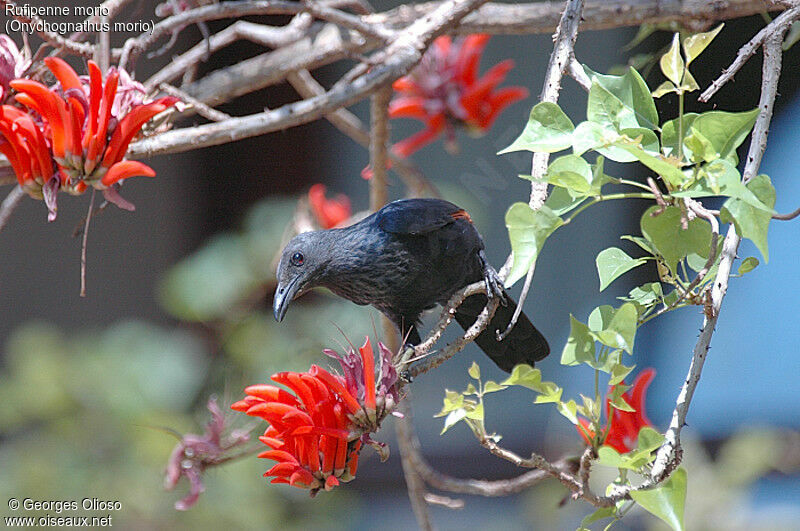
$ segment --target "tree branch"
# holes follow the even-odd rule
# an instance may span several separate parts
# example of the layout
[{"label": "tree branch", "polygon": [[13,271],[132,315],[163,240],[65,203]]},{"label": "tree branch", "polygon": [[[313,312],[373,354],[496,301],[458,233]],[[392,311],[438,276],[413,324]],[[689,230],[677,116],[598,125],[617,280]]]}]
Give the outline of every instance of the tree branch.
[{"label": "tree branch", "polygon": [[172,131],[132,144],[129,154],[135,158],[147,157],[159,154],[173,153],[230,142],[305,123],[316,119],[337,108],[349,105],[364,98],[377,88],[391,82],[407,73],[419,62],[430,42],[456,24],[485,0],[447,0],[428,16],[416,21],[398,35],[383,52],[378,52],[374,58],[379,65],[349,83],[336,86],[323,95],[252,115],[199,126],[186,130]]},{"label": "tree branch", "polygon": [[[724,2],[713,2],[702,0],[674,1],[653,0],[589,0],[583,13],[582,30],[603,30],[645,24],[655,24],[671,22],[679,22],[697,30],[707,27],[718,21],[763,13],[766,9],[780,11],[787,8],[783,2],[759,0],[728,0]],[[561,3],[551,1],[514,4],[490,2],[466,18],[450,33],[459,34],[481,33],[500,34],[538,34],[552,32],[558,25],[563,7]],[[383,23],[390,27],[400,27],[429,13],[437,6],[437,1],[401,6],[389,11],[365,17],[368,22]]]},{"label": "tree branch", "polygon": [[[554,48],[551,54],[546,71],[543,87],[540,97],[540,102],[556,103],[559,96],[563,75],[573,62],[574,58],[574,47],[584,7],[584,0],[567,0],[559,23],[554,36]],[[542,178],[546,172],[549,159],[549,153],[543,152],[537,152],[532,155],[531,190],[529,205],[534,210],[538,210],[543,205],[547,198],[547,182]],[[521,313],[531,285],[536,263],[534,259],[527,271],[522,291],[514,313],[506,330],[498,335],[498,340],[502,340],[514,327]]]},{"label": "tree branch", "polygon": [[[698,98],[700,102],[706,102],[727,82],[733,78],[733,77],[756,51],[765,43],[766,39],[776,32],[784,33],[794,21],[800,17],[800,8],[794,7],[779,16],[772,22],[766,26],[740,49],[733,63],[727,68],[722,73]],[[791,5],[795,5],[799,2],[793,1]]]},{"label": "tree branch", "polygon": [[21,187],[17,184],[9,193],[0,205],[0,230],[1,232],[9,220],[13,212],[18,205],[25,194]]},{"label": "tree branch", "polygon": [[[404,182],[411,197],[424,197],[426,193],[436,197],[441,196],[435,186],[409,160],[395,155],[389,149],[388,156],[392,163],[392,168]],[[370,143],[369,134],[358,117],[347,109],[341,108],[325,115],[326,119],[338,129],[363,147],[368,148]],[[325,90],[306,69],[288,74],[287,80],[304,99],[324,94]]]},{"label": "tree branch", "polygon": [[388,202],[387,147],[389,136],[389,126],[388,107],[393,94],[391,85],[386,85],[378,90],[372,95],[370,115],[371,121],[371,131],[369,148],[370,154],[370,163],[373,173],[370,184],[370,200],[371,210],[375,211]]}]

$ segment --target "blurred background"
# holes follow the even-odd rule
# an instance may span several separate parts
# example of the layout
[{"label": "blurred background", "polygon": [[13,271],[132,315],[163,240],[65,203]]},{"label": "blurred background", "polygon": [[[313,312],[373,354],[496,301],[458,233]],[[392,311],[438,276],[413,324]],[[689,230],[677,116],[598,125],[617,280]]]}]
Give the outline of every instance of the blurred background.
[{"label": "blurred background", "polygon": [[[184,482],[173,492],[163,491],[163,471],[176,439],[163,428],[201,434],[208,419],[207,398],[215,394],[224,408],[242,396],[243,386],[264,381],[277,370],[303,370],[324,360],[321,352],[380,330],[379,313],[318,292],[298,299],[280,325],[271,317],[275,256],[309,187],[318,182],[350,197],[355,211],[368,208],[368,184],[358,176],[369,154],[323,120],[300,127],[231,144],[148,160],[158,174],[156,180],[134,179],[124,187],[124,195],[137,205],[135,214],[111,207],[92,221],[88,239],[87,298],[80,298],[80,239],[72,235],[87,213],[88,197],[61,197],[58,221],[47,224],[44,204],[26,198],[0,236],[0,498],[69,499],[96,497],[122,502],[113,525],[128,529],[277,528],[367,529],[379,524],[414,529],[391,422],[377,435],[394,450],[386,464],[366,450],[355,482],[310,500],[305,491],[267,484],[261,475],[269,463],[249,457],[206,472],[206,492],[189,512],[177,512],[172,505],[189,490]],[[733,279],[684,433],[689,483],[686,520],[689,529],[792,529],[800,518],[800,321],[796,318],[800,281],[797,221],[771,224],[770,261],[741,279]],[[446,154],[441,139],[412,158],[445,198],[467,209],[486,240],[489,260],[499,268],[510,250],[503,218],[507,205],[527,197],[529,186],[516,175],[530,170],[529,155],[494,155],[518,136],[539,91],[552,43],[550,36],[492,37],[481,70],[509,57],[517,61],[505,84],[527,86],[534,95],[503,113],[488,135],[479,139],[458,133],[459,154]],[[600,295],[594,260],[599,251],[614,244],[635,255],[636,250],[617,236],[637,233],[642,209],[612,202],[595,207],[549,239],[540,259],[525,311],[549,340],[554,354],[540,365],[547,379],[563,384],[571,397],[592,388],[593,371],[559,366],[559,354],[569,331],[569,313],[584,321],[592,309],[655,277],[655,270],[637,268]],[[432,417],[441,407],[444,389],[464,389],[473,359],[481,365],[485,378],[505,378],[473,345],[414,384],[415,423],[426,456],[435,467],[454,476],[496,478],[515,476],[515,468],[486,454],[463,425],[439,436],[443,420]],[[591,511],[587,504],[562,502],[566,492],[554,481],[518,495],[494,500],[467,496],[464,510],[431,509],[439,529],[568,529]],[[647,414],[660,430],[666,429],[702,319],[700,308],[688,308],[646,324],[636,341],[635,364],[658,370],[648,396]],[[487,428],[504,436],[504,444],[520,453],[540,452],[553,459],[579,453],[583,444],[575,429],[549,406],[533,406],[530,392],[510,390],[487,400]],[[778,212],[794,211],[800,200],[800,157],[798,48],[787,51],[769,146],[762,168],[776,185]],[[659,32],[625,52],[637,29],[580,33],[575,54],[595,71],[607,72],[633,61],[653,87],[662,80],[641,61],[669,43],[671,32]],[[704,87],[731,61],[739,47],[765,24],[761,16],[731,21],[692,70]],[[761,58],[753,58],[713,101],[721,109],[739,111],[757,106]],[[299,98],[283,84],[236,100],[221,109],[237,116]],[[242,41],[211,57],[200,69],[207,72],[264,51]],[[585,94],[567,79],[560,104],[575,121],[585,116]],[[629,529],[661,529],[655,519],[633,512],[618,527]],[[417,122],[392,121],[392,139],[403,139],[419,129]],[[170,57],[142,60],[136,78],[145,79]],[[339,78],[347,63],[315,72],[326,87]],[[149,18],[156,2],[146,0],[126,19]],[[676,114],[676,100],[668,96],[658,102],[662,116]],[[185,28],[182,44],[198,42],[198,29]],[[405,194],[403,184],[392,175],[391,198]],[[359,103],[352,109],[366,122],[369,106]],[[747,241],[739,256],[760,255]],[[688,104],[689,112],[710,107]],[[398,3],[376,2],[383,10]],[[210,24],[213,33],[228,23]]]}]

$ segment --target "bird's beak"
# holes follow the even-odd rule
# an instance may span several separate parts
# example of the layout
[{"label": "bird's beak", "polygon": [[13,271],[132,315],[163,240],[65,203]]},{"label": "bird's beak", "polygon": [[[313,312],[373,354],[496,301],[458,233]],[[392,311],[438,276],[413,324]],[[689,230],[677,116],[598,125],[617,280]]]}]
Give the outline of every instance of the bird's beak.
[{"label": "bird's beak", "polygon": [[299,290],[301,283],[299,282],[300,278],[299,276],[292,279],[286,286],[279,284],[275,294],[273,304],[273,311],[276,321],[281,322],[287,311],[289,304],[294,298]]}]

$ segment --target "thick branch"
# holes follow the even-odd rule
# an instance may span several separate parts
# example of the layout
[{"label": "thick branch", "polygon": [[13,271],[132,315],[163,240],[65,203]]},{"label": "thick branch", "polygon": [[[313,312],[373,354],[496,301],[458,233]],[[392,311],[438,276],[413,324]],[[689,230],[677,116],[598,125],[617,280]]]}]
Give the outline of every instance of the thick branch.
[{"label": "thick branch", "polygon": [[[784,3],[761,0],[728,0],[724,2],[701,0],[666,1],[662,0],[588,0],[583,17],[582,30],[601,30],[640,25],[646,23],[653,24],[671,22],[679,22],[695,29],[704,28],[718,21],[758,14],[768,10],[785,10]],[[491,2],[464,19],[451,33],[466,34],[478,32],[494,34],[527,34],[552,32],[558,25],[563,4],[553,1],[518,4],[510,4]],[[393,27],[400,27],[429,13],[437,6],[437,1],[411,5],[403,5],[393,10],[365,17],[368,22],[384,23]]]},{"label": "thick branch", "polygon": [[130,155],[138,158],[183,151],[225,143],[263,134],[312,121],[340,107],[349,105],[364,98],[377,88],[393,81],[409,72],[420,60],[427,47],[436,37],[455,25],[467,14],[486,0],[449,0],[442,3],[439,8],[428,16],[417,21],[404,31],[382,52],[373,57],[379,65],[350,83],[338,85],[323,95],[245,117],[232,119],[182,130],[168,132],[136,143],[131,146]]}]

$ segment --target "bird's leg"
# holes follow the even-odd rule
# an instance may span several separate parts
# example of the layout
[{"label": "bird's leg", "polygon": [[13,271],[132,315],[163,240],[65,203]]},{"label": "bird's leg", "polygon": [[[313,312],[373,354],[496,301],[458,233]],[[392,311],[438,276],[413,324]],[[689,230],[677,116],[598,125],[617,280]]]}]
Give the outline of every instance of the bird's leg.
[{"label": "bird's leg", "polygon": [[496,270],[490,265],[483,250],[478,253],[483,266],[484,276],[484,281],[486,286],[487,298],[491,301],[495,296],[500,298],[500,302],[505,306],[507,303],[505,298],[504,285]]}]

